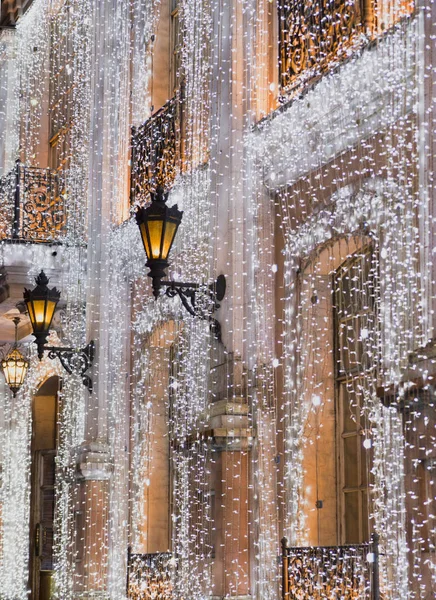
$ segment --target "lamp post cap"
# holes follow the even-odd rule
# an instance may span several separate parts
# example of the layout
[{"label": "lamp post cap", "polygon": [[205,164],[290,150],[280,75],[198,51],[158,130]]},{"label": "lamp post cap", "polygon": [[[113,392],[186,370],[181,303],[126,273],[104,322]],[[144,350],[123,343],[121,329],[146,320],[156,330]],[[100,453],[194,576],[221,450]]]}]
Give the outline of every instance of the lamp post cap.
[{"label": "lamp post cap", "polygon": [[151,196],[152,202],[157,202],[165,204],[168,199],[169,194],[169,190],[166,193],[164,188],[160,183],[156,188],[155,192],[151,192]]},{"label": "lamp post cap", "polygon": [[34,299],[41,299],[41,298],[53,301],[57,303],[59,301],[61,293],[56,287],[48,288],[49,279],[46,275],[42,269],[40,273],[35,279],[36,287],[32,290],[25,288],[23,294],[24,301],[27,302],[31,301]]},{"label": "lamp post cap", "polygon": [[49,279],[42,269],[40,273],[36,278],[35,276],[35,283],[38,285],[46,285],[49,283]]}]

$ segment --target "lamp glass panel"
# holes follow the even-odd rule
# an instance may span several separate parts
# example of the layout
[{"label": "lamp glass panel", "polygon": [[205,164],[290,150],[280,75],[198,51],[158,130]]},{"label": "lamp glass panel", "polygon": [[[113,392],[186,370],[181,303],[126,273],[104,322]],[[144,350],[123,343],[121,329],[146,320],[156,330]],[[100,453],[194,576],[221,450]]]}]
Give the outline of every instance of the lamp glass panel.
[{"label": "lamp glass panel", "polygon": [[167,258],[173,242],[178,227],[178,223],[173,222],[169,220],[166,225],[164,240],[162,252],[162,257],[165,261]]},{"label": "lamp glass panel", "polygon": [[151,253],[147,235],[147,231],[146,224],[141,222],[140,226],[140,230],[142,239],[147,257],[147,258],[151,258]]},{"label": "lamp glass panel", "polygon": [[55,301],[47,300],[46,305],[46,315],[45,320],[47,329],[50,327],[54,314],[57,305],[57,301]]},{"label": "lamp glass panel", "polygon": [[45,299],[37,299],[26,302],[29,313],[29,315],[34,331],[37,332],[47,331],[49,329],[57,303],[56,301]]},{"label": "lamp glass panel", "polygon": [[148,220],[148,228],[149,236],[151,247],[151,255],[147,254],[149,259],[161,259],[161,242],[164,220]]},{"label": "lamp glass panel", "polygon": [[29,301],[26,301],[26,305],[28,310],[30,320],[33,328],[35,327],[35,313],[33,305],[33,302]]}]

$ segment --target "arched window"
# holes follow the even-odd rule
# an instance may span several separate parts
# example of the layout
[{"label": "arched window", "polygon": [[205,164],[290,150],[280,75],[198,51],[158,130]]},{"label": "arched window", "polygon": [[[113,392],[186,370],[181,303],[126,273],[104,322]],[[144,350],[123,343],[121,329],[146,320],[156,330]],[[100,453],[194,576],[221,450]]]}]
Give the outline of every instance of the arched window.
[{"label": "arched window", "polygon": [[58,409],[58,396],[61,386],[60,377],[54,376],[48,379],[40,386],[33,399],[33,409],[32,438],[31,446],[32,456],[31,516],[30,521],[31,530],[30,559],[30,583],[34,598],[48,597],[53,573],[53,545],[55,494],[55,460],[58,441],[57,421]]}]

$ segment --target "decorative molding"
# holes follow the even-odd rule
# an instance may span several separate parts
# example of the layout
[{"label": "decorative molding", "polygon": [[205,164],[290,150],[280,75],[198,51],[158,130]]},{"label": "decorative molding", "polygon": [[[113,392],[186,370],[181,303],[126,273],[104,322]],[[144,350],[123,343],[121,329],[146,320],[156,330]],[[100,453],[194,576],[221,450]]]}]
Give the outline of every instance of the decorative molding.
[{"label": "decorative molding", "polygon": [[79,449],[76,465],[77,471],[76,476],[78,480],[84,480],[105,481],[110,479],[113,469],[109,448],[107,444],[98,442],[91,442],[82,445]]},{"label": "decorative molding", "polygon": [[303,96],[296,98],[263,121],[250,133],[247,141],[253,156],[263,171],[263,182],[269,190],[276,191],[285,186],[290,186],[305,174],[324,165],[362,140],[380,133],[402,116],[413,113],[416,108],[416,73],[413,53],[417,53],[417,20],[411,17],[388,34],[375,46],[368,47],[350,61],[341,65],[335,73],[325,76]]}]

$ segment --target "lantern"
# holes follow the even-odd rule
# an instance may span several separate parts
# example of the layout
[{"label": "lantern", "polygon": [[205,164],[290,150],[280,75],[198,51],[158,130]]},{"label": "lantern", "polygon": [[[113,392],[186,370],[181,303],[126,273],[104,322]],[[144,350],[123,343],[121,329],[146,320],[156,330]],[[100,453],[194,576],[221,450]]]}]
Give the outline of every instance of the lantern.
[{"label": "lantern", "polygon": [[28,311],[35,339],[38,349],[38,357],[42,360],[44,349],[46,343],[55,310],[60,298],[60,292],[55,288],[50,289],[48,286],[49,280],[43,270],[35,280],[37,286],[32,290],[25,289],[23,295]]},{"label": "lantern", "polygon": [[152,278],[153,293],[156,299],[158,298],[161,286],[161,281],[166,274],[165,271],[168,266],[168,256],[182,218],[183,212],[178,210],[177,204],[169,208],[166,204],[168,197],[168,192],[165,193],[163,187],[159,186],[156,190],[156,193],[151,193],[152,199],[151,204],[146,207],[140,207],[136,213],[136,218],[140,231],[145,251],[148,259],[146,265],[150,270],[148,275]]},{"label": "lantern", "polygon": [[15,342],[13,348],[2,362],[2,367],[6,382],[15,397],[17,392],[23,383],[29,366],[29,362],[24,357],[22,353],[18,349],[18,325],[20,321],[20,317],[15,317],[13,321],[15,325]]}]

